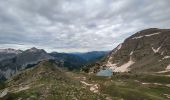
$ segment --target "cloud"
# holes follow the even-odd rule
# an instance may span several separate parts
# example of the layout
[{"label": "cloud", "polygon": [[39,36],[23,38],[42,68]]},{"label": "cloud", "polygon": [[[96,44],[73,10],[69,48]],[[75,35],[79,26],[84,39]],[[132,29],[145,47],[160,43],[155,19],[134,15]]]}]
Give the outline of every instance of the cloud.
[{"label": "cloud", "polygon": [[0,2],[0,48],[9,48],[9,47],[25,49],[34,46],[50,51],[70,52],[100,50],[110,50],[114,48],[117,44],[121,43],[124,39],[138,31],[142,29],[153,27],[162,28],[170,28],[170,13],[169,0],[106,0],[82,0],[84,1],[76,0],[27,0],[4,0]]}]

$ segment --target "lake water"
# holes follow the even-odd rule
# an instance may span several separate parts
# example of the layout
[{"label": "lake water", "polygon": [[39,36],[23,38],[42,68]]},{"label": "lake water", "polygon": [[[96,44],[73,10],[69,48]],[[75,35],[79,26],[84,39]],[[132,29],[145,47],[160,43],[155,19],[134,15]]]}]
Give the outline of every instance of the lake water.
[{"label": "lake water", "polygon": [[95,75],[100,76],[112,76],[113,73],[111,69],[107,68],[106,69],[102,69]]}]

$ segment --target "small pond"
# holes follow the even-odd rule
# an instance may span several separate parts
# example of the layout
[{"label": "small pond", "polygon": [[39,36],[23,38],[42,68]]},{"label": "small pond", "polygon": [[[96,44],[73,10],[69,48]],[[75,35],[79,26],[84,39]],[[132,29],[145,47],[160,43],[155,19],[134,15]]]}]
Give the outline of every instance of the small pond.
[{"label": "small pond", "polygon": [[112,76],[113,73],[111,69],[107,68],[106,69],[102,69],[95,75],[100,76]]}]

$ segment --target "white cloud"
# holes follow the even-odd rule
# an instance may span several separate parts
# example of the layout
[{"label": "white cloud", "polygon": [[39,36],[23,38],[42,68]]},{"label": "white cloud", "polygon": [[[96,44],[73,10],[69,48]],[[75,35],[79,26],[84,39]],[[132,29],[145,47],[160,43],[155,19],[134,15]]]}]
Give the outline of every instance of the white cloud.
[{"label": "white cloud", "polygon": [[[106,0],[82,0],[84,1],[76,0],[15,0],[0,0],[0,44],[1,44],[0,48],[18,48],[25,49],[34,46],[44,49],[48,51],[74,52],[81,51],[104,50],[110,50],[129,36],[142,29],[154,27],[161,28],[170,28],[170,13],[169,0]],[[23,45],[17,45],[21,43]]]}]

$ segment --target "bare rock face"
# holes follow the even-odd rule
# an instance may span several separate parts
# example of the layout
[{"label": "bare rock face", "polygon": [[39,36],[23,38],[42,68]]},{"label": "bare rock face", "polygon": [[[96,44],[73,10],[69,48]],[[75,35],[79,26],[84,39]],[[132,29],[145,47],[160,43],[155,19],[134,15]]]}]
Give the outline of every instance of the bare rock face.
[{"label": "bare rock face", "polygon": [[40,61],[48,59],[53,59],[53,57],[52,57],[46,53],[43,49],[32,48],[30,49],[29,49],[25,51],[20,52],[16,50],[13,49],[1,50],[1,54],[0,55],[6,55],[6,58],[4,58],[1,60],[0,61],[0,80],[5,78],[7,79],[14,75],[15,74],[19,71],[24,69],[29,65],[35,64],[39,62]]},{"label": "bare rock face", "polygon": [[98,63],[91,69],[93,72],[97,72],[102,68],[108,68],[112,69],[113,72],[153,72],[166,70],[168,65],[170,64],[170,29],[162,29],[150,28],[152,29],[148,29],[140,31],[126,39],[123,43],[119,44],[104,60]]},{"label": "bare rock face", "polygon": [[17,50],[9,48],[7,49],[0,49],[0,61],[7,59],[12,58],[18,54],[22,53],[22,51],[21,50]]}]

